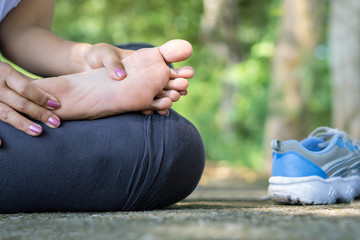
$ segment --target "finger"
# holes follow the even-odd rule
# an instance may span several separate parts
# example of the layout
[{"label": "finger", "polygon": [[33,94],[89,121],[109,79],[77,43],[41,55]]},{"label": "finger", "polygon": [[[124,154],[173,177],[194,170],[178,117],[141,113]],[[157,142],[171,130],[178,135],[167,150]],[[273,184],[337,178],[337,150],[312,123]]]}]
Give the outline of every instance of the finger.
[{"label": "finger", "polygon": [[186,90],[189,84],[188,80],[184,78],[177,78],[173,80],[169,80],[165,86],[164,89],[169,90],[174,90],[181,91]]},{"label": "finger", "polygon": [[54,114],[50,111],[34,103],[23,97],[19,96],[16,92],[9,90],[2,92],[1,99],[1,101],[13,109],[18,111],[19,112],[24,113],[34,119],[42,122],[47,125],[47,126],[52,128],[56,128],[60,126],[60,119]]},{"label": "finger", "polygon": [[175,90],[164,90],[162,91],[156,95],[157,100],[158,99],[166,97],[171,99],[173,103],[174,102],[177,102],[181,97],[181,96],[180,92],[179,92]]},{"label": "finger", "polygon": [[56,98],[49,94],[44,91],[31,82],[30,78],[14,70],[8,75],[6,81],[6,85],[24,98],[28,99],[36,104],[52,110],[60,107],[60,102]]},{"label": "finger", "polygon": [[23,116],[7,105],[2,103],[0,103],[0,120],[11,125],[19,130],[24,132],[32,136],[37,136],[41,134],[42,132],[42,127],[39,125],[29,120]]},{"label": "finger", "polygon": [[190,66],[186,66],[176,69],[170,68],[170,77],[171,79],[180,78],[192,78],[194,75],[194,69]]},{"label": "finger", "polygon": [[109,52],[111,53],[107,54],[103,61],[104,61],[104,67],[106,67],[108,71],[110,76],[115,80],[120,80],[124,79],[127,75],[125,71],[124,72],[124,67],[121,61],[120,56],[113,52]]}]

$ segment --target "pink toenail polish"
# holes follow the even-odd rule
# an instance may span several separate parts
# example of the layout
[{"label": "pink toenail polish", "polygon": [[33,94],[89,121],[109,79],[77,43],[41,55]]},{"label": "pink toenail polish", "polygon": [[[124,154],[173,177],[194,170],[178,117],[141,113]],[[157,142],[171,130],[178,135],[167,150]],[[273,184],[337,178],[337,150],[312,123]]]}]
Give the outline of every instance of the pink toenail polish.
[{"label": "pink toenail polish", "polygon": [[117,78],[121,79],[122,77],[126,76],[126,74],[124,70],[120,68],[116,68],[118,69],[114,69],[116,70],[114,71]]},{"label": "pink toenail polish", "polygon": [[56,109],[60,107],[60,104],[57,102],[53,100],[48,100],[47,105],[48,106]]},{"label": "pink toenail polish", "polygon": [[188,93],[188,91],[186,90],[180,91],[180,94],[183,95],[187,95]]},{"label": "pink toenail polish", "polygon": [[41,127],[40,127],[36,125],[30,125],[29,128],[30,131],[36,134],[39,134],[41,131]]},{"label": "pink toenail polish", "polygon": [[49,122],[52,126],[57,127],[60,125],[60,122],[57,118],[51,117],[48,119],[48,124]]}]

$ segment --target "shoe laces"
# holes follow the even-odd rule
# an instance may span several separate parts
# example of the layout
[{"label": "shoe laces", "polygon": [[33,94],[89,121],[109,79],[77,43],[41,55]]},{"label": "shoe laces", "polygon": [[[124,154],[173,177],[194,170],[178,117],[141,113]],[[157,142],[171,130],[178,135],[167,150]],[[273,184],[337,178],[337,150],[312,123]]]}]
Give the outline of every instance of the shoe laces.
[{"label": "shoe laces", "polygon": [[329,145],[331,139],[334,135],[338,135],[342,138],[344,142],[349,144],[353,146],[358,150],[360,149],[360,144],[359,140],[356,139],[349,136],[345,131],[341,131],[341,130],[328,127],[319,127],[310,133],[309,137],[317,137],[322,139],[326,142],[319,143],[318,146],[324,148]]}]

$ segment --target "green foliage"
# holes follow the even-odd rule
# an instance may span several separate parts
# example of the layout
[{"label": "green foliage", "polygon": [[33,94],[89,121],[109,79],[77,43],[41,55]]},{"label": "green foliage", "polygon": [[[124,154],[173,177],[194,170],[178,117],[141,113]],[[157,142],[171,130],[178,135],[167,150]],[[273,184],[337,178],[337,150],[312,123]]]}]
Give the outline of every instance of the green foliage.
[{"label": "green foliage", "polygon": [[67,0],[57,1],[53,30],[61,36],[77,41],[84,41],[92,43],[101,42],[113,43],[146,42],[157,45],[162,44],[164,40],[176,38],[185,38],[191,42],[197,42],[199,29],[199,25],[202,9],[202,1],[197,1],[153,0],[143,1],[136,1],[124,0],[120,1],[112,0],[103,1],[93,0],[83,0],[75,1]]},{"label": "green foliage", "polygon": [[[192,120],[199,129],[203,137],[208,157],[212,160],[229,162],[233,164],[257,168],[263,163],[262,154],[262,138],[267,110],[267,89],[269,81],[269,58],[273,48],[273,44],[268,42],[261,42],[256,44],[251,48],[250,55],[247,59],[233,66],[224,69],[223,63],[219,62],[213,67],[211,73],[208,68],[203,69],[199,65],[199,71],[192,84],[191,91],[189,95],[176,109]],[[222,83],[218,79],[225,79],[225,81],[230,82],[232,87],[236,89],[231,101],[233,106],[227,116],[219,116],[218,110],[222,95]],[[224,128],[222,120],[233,127],[233,132],[224,132]],[[203,59],[207,59],[205,55]]]}]

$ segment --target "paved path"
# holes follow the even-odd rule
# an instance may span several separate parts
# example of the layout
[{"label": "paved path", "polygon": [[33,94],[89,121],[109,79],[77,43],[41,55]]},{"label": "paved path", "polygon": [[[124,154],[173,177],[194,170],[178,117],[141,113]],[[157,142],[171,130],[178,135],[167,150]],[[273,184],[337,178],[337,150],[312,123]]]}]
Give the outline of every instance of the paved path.
[{"label": "paved path", "polygon": [[251,184],[239,179],[217,180],[201,184],[189,198],[165,210],[142,212],[79,213],[16,214],[8,215],[0,215],[0,239],[4,240],[31,239],[130,239],[148,240],[169,239],[302,239],[341,239],[345,240],[360,239],[360,202],[356,201],[350,204],[342,204],[318,206],[298,206],[274,204],[266,195],[267,180],[260,180]]}]

